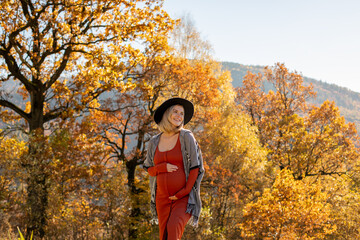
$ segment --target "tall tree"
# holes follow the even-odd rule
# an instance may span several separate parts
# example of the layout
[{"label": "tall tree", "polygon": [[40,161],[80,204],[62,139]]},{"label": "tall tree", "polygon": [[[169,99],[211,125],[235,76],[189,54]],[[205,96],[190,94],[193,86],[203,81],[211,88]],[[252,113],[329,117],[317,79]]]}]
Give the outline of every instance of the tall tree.
[{"label": "tall tree", "polygon": [[[99,110],[106,114],[98,124],[104,128],[103,136],[112,150],[112,157],[116,162],[125,164],[126,168],[130,202],[129,237],[133,239],[140,238],[138,229],[147,218],[143,216],[147,211],[143,195],[145,186],[141,184],[145,178],[144,173],[137,171],[139,165],[143,163],[146,151],[146,143],[157,131],[153,122],[153,114],[157,106],[165,99],[174,96],[184,97],[194,102],[196,109],[196,115],[189,127],[195,128],[201,124],[207,119],[211,119],[210,114],[224,100],[223,92],[232,94],[229,74],[222,71],[220,65],[215,62],[208,57],[204,58],[188,59],[180,55],[178,46],[170,45],[170,54],[163,58],[152,59],[152,56],[164,56],[165,49],[153,49],[153,52],[148,52],[148,56],[141,66],[131,72],[132,82],[137,86],[126,92],[112,96],[111,100],[106,101]],[[197,44],[200,39],[195,39],[189,43],[180,41],[182,45],[191,44],[198,51],[202,51],[202,44]],[[171,35],[177,34],[182,25],[179,25]],[[198,34],[194,28],[188,33]],[[193,49],[189,45],[187,49]]]},{"label": "tall tree", "polygon": [[119,95],[115,95],[116,101],[107,101],[100,110],[104,112],[105,116],[99,122],[100,126],[104,127],[103,135],[109,145],[112,149],[112,156],[118,163],[122,162],[126,165],[127,177],[127,182],[132,205],[130,215],[132,218],[129,234],[134,240],[138,237],[136,229],[142,224],[137,221],[146,219],[142,217],[146,209],[142,209],[144,205],[142,194],[144,194],[144,187],[139,180],[145,176],[137,171],[138,166],[142,164],[146,153],[146,144],[150,137],[154,135],[157,131],[153,123],[153,113],[160,102],[169,97],[176,96],[186,97],[195,103],[197,113],[189,127],[195,128],[210,118],[216,108],[222,101],[223,96],[222,91],[227,92],[226,87],[229,87],[230,79],[226,73],[221,73],[219,65],[210,63],[194,63],[186,59],[173,58],[175,59],[169,59],[168,65],[159,64],[151,67],[152,69],[133,81],[138,81],[135,88]]},{"label": "tall tree", "polygon": [[[52,120],[60,118],[67,118],[88,107],[98,106],[96,100],[101,93],[113,88],[124,91],[132,82],[124,80],[127,71],[143,60],[143,53],[154,48],[160,48],[166,41],[165,34],[172,25],[172,21],[165,12],[161,9],[162,1],[151,1],[141,0],[135,1],[115,0],[107,1],[101,0],[67,1],[13,0],[0,2],[0,62],[1,94],[0,98],[1,114],[8,116],[15,116],[22,121],[28,133],[32,136],[37,135],[37,139],[43,139],[45,128],[50,126]],[[27,233],[34,231],[35,236],[41,238],[45,235],[44,228],[46,221],[46,212],[48,201],[48,182],[49,176],[45,170],[49,163],[48,159],[35,158],[43,149],[45,144],[40,142],[29,142],[29,161],[22,163],[24,171],[28,172],[27,187],[27,200],[28,208]],[[24,99],[17,103],[16,93]],[[136,47],[140,41],[140,49]],[[21,102],[28,102],[26,106]]]},{"label": "tall tree", "polygon": [[[357,139],[355,124],[345,122],[338,109],[333,103],[326,101],[319,107],[308,105],[306,100],[315,95],[311,86],[303,86],[302,76],[295,72],[290,72],[284,65],[278,63],[272,68],[265,68],[264,74],[255,75],[250,73],[245,77],[243,86],[237,89],[237,101],[251,117],[254,125],[258,128],[261,142],[269,151],[268,158],[281,169],[290,168],[297,180],[308,176],[327,175],[336,175],[343,174],[352,169],[358,156],[355,146]],[[272,84],[273,89],[266,93],[261,87],[265,80]]]},{"label": "tall tree", "polygon": [[201,144],[205,161],[204,163],[206,172],[203,182],[203,203],[204,209],[208,209],[207,216],[203,218],[204,224],[200,225],[204,234],[201,239],[233,239],[237,237],[240,232],[237,223],[241,221],[242,216],[241,211],[245,204],[257,197],[269,183],[269,179],[266,175],[271,171],[271,167],[266,160],[266,150],[262,148],[256,133],[256,127],[251,125],[251,119],[243,112],[236,108],[235,104],[223,105],[218,110],[218,115],[215,117],[204,126],[204,133],[200,135]]}]

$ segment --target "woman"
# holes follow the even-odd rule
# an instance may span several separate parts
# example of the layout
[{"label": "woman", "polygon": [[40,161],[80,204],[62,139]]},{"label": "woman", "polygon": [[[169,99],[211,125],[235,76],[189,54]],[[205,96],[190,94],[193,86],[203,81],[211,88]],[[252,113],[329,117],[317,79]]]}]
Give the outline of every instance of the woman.
[{"label": "woman", "polygon": [[160,240],[176,240],[181,239],[185,226],[190,219],[193,226],[197,225],[201,210],[200,189],[200,185],[204,172],[201,152],[193,135],[189,130],[183,129],[183,126],[191,120],[194,112],[194,105],[189,101],[182,98],[171,98],[160,105],[156,110],[154,115],[154,119],[161,132],[150,140],[144,167],[148,172],[150,176],[151,204],[151,210],[155,221],[158,219]]}]

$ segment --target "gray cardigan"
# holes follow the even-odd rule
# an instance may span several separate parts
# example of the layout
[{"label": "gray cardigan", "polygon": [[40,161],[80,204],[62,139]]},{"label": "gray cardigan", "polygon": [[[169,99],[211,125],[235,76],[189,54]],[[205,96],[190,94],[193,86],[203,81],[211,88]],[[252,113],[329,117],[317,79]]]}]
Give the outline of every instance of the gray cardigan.
[{"label": "gray cardigan", "polygon": [[[185,173],[187,181],[190,170],[194,168],[199,168],[199,173],[194,185],[190,193],[186,212],[191,214],[192,216],[189,222],[192,226],[197,226],[199,219],[202,205],[200,197],[200,184],[204,174],[203,160],[201,151],[191,131],[190,130],[182,129],[180,132],[181,151],[182,153]],[[154,167],[154,157],[156,149],[160,139],[161,133],[150,139],[149,144],[147,150],[147,155],[143,165],[143,166],[146,171],[149,167]],[[151,212],[153,217],[152,221],[158,223],[156,208],[156,176],[149,176],[150,180],[150,184],[151,200],[150,204]]]}]

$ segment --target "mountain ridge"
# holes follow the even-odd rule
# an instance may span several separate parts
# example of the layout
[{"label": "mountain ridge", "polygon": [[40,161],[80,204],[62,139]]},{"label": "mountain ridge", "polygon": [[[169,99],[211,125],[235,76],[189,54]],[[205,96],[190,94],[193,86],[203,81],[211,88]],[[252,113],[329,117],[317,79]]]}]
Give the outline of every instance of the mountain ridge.
[{"label": "mountain ridge", "polygon": [[[354,122],[359,130],[360,124],[360,93],[353,91],[348,88],[336,85],[337,84],[328,83],[308,77],[303,76],[304,84],[307,85],[312,84],[316,93],[316,97],[309,102],[319,107],[323,102],[327,100],[334,101],[339,108],[341,114],[347,122]],[[247,73],[249,71],[255,73],[262,72],[265,66],[255,65],[246,65],[238,63],[232,62],[223,61],[221,62],[223,70],[227,70],[230,71],[233,82],[233,87],[240,87],[242,83],[243,78]],[[265,90],[267,87],[265,84]]]}]

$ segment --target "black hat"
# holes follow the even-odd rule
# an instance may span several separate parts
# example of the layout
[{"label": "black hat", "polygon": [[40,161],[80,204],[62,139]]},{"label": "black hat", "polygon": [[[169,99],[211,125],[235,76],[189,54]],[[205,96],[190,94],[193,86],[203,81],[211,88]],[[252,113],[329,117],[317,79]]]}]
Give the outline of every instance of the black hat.
[{"label": "black hat", "polygon": [[185,99],[181,98],[171,98],[162,103],[155,111],[154,116],[154,121],[158,124],[161,122],[163,115],[168,108],[174,105],[179,105],[183,106],[184,110],[184,125],[185,125],[190,121],[192,117],[194,112],[194,108],[193,104],[189,101]]}]

